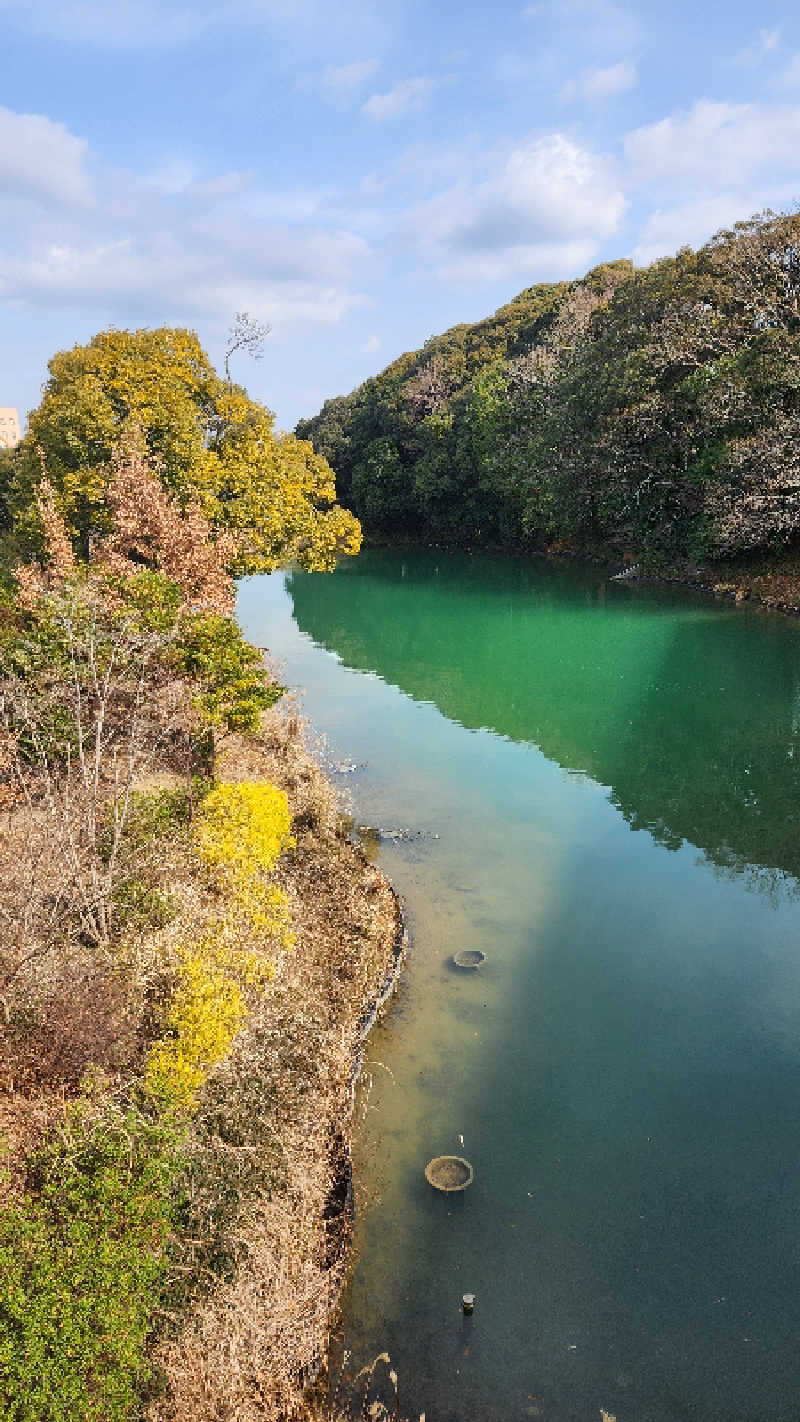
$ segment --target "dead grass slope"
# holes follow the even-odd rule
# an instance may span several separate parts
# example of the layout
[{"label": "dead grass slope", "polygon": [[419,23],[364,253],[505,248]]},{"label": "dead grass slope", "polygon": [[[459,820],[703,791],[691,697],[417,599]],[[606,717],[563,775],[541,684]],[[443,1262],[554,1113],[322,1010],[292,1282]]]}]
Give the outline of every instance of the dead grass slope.
[{"label": "dead grass slope", "polygon": [[181,1321],[176,1317],[157,1353],[161,1384],[148,1409],[149,1422],[242,1422],[308,1418],[312,1412],[306,1389],[326,1358],[330,1312],[341,1285],[348,1234],[349,1141],[353,1096],[353,1073],[371,1004],[397,963],[403,940],[398,902],[384,877],[342,834],[336,794],[304,747],[298,717],[275,710],[266,719],[260,736],[230,743],[220,760],[221,779],[267,779],[288,793],[297,848],[284,856],[277,876],[290,901],[296,944],[279,962],[276,978],[206,1086],[193,1120],[190,1150],[190,1203],[180,1264],[195,1298]]}]

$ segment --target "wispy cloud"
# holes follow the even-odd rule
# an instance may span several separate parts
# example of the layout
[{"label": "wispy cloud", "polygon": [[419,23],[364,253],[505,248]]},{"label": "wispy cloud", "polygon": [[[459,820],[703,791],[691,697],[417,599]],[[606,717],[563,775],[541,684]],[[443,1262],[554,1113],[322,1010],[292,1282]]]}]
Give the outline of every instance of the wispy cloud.
[{"label": "wispy cloud", "polygon": [[323,85],[333,95],[340,97],[347,97],[369,79],[379,68],[379,61],[376,57],[339,66],[327,65],[323,73]]},{"label": "wispy cloud", "polygon": [[607,67],[585,69],[577,80],[568,81],[562,88],[560,97],[565,101],[580,99],[589,102],[601,102],[633,89],[639,80],[635,63],[630,59],[626,59]]},{"label": "wispy cloud", "polygon": [[582,269],[590,262],[598,244],[617,230],[627,205],[611,163],[559,133],[532,140],[509,153],[495,174],[475,183],[464,182],[445,190],[413,210],[406,220],[406,232],[443,275],[459,278],[493,279],[507,276]]},{"label": "wispy cloud", "polygon": [[717,231],[744,217],[741,194],[719,193],[652,212],[643,224],[632,256],[639,265],[646,265],[660,258],[671,255],[683,245],[699,246]]},{"label": "wispy cloud", "polygon": [[390,90],[384,93],[375,93],[363,105],[363,112],[373,119],[381,122],[400,118],[411,112],[423,110],[438,81],[428,76],[418,76],[401,81]]},{"label": "wispy cloud", "polygon": [[745,67],[754,67],[759,65],[771,54],[779,48],[781,37],[781,29],[776,27],[771,29],[763,28],[759,30],[758,35],[754,42],[738,52],[734,57],[734,64]]},{"label": "wispy cloud", "polygon": [[104,167],[93,161],[87,143],[48,118],[0,109],[0,177],[7,199],[4,221],[0,297],[17,304],[45,307],[85,307],[115,321],[224,319],[237,309],[258,310],[274,322],[335,321],[361,300],[355,285],[371,254],[364,237],[323,216],[323,193],[270,194],[260,189],[251,174],[234,171],[197,177],[178,159],[148,177]]},{"label": "wispy cloud", "polygon": [[700,182],[709,183],[716,189],[737,188],[755,176],[781,172],[786,179],[800,180],[800,106],[785,105],[768,108],[755,104],[735,104],[702,99],[689,110],[632,131],[624,139],[624,148],[635,180],[647,184]]}]

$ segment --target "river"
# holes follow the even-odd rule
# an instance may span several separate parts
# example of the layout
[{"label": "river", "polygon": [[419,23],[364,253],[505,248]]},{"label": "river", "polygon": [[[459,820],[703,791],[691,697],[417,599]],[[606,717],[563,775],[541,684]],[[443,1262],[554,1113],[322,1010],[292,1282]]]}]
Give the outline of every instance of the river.
[{"label": "river", "polygon": [[[355,821],[407,836],[383,837],[379,859],[405,901],[412,938],[408,966],[390,1012],[370,1039],[356,1148],[356,1261],[343,1315],[344,1374],[352,1375],[385,1349],[398,1373],[402,1413],[436,1422],[598,1422],[603,1411],[621,1422],[792,1422],[800,1415],[800,622],[682,591],[610,582],[595,569],[481,555],[371,550],[330,576],[282,574],[242,582],[238,614],[248,636],[271,650],[325,744],[325,759],[351,799]],[[476,1177],[463,1196],[439,1195],[424,1180],[425,1162],[443,1152],[468,1157]],[[479,972],[458,972],[452,954],[479,947],[487,956]],[[476,1294],[474,1315],[461,1314],[462,1293]]]}]

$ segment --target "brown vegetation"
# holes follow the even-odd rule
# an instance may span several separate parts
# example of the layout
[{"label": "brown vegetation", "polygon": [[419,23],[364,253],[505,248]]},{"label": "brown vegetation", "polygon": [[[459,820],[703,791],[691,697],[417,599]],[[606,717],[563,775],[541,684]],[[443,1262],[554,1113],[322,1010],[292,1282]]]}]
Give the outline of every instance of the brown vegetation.
[{"label": "brown vegetation", "polygon": [[[193,1125],[192,1210],[188,1267],[194,1267],[211,1244],[217,1219],[229,1214],[228,1240],[234,1255],[231,1279],[220,1279],[158,1352],[167,1392],[150,1404],[153,1422],[308,1418],[311,1414],[307,1390],[326,1360],[330,1314],[342,1281],[348,1231],[347,1190],[354,1065],[360,1050],[363,1021],[383,977],[394,968],[402,933],[396,900],[383,876],[340,834],[336,796],[304,748],[296,716],[274,710],[259,737],[232,745],[222,759],[223,774],[239,778],[263,776],[287,791],[293,810],[298,846],[283,862],[279,881],[289,896],[296,943],[282,960],[274,983],[208,1085]],[[260,1188],[251,1193],[246,1181],[260,1177]]]},{"label": "brown vegetation", "polygon": [[[310,1418],[317,1410],[308,1392],[324,1370],[330,1312],[341,1284],[348,1235],[349,1147],[354,1071],[372,1004],[399,964],[403,931],[397,901],[384,878],[348,838],[335,792],[306,748],[300,717],[291,702],[261,714],[277,695],[261,660],[222,613],[233,604],[225,545],[195,508],[183,513],[156,480],[134,435],[115,457],[108,495],[114,521],[85,568],[76,565],[47,479],[38,491],[42,560],[20,567],[0,675],[0,908],[4,929],[0,955],[0,1225],[11,1265],[9,1318],[0,1327],[0,1394],[23,1422],[40,1416],[41,1397],[50,1395],[54,1421],[128,1422],[141,1402],[151,1422]],[[240,791],[266,785],[292,816],[253,900],[237,906],[237,884],[212,871],[197,848],[197,808],[220,796],[214,780]],[[102,1325],[68,1309],[73,1251],[79,1276],[110,1238],[119,1268],[130,1272],[135,1298],[101,1271],[90,1306],[103,1314]],[[196,1042],[195,1092],[158,1098],[149,1088],[155,1051]],[[58,1400],[21,1357],[26,1339],[51,1360]],[[110,1364],[103,1351],[109,1307],[130,1331]],[[28,1289],[34,1308],[18,1308]]]}]

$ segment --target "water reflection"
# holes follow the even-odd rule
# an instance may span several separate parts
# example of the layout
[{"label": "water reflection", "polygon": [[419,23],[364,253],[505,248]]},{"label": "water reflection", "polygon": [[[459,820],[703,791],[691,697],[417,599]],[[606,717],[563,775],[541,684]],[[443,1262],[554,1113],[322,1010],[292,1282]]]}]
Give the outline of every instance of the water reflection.
[{"label": "water reflection", "polygon": [[350,667],[374,671],[418,700],[432,702],[452,721],[537,745],[547,757],[606,786],[627,822],[672,849],[686,841],[702,849],[723,872],[747,870],[762,889],[784,890],[784,876],[800,872],[800,633],[795,624],[756,610],[721,607],[686,595],[609,583],[592,570],[561,569],[545,563],[443,554],[370,552],[329,578],[292,575],[287,581],[299,627]]},{"label": "water reflection", "polygon": [[[381,860],[407,903],[415,946],[391,1016],[371,1040],[366,1075],[374,1083],[357,1145],[357,1263],[345,1309],[346,1343],[359,1369],[386,1348],[400,1371],[402,1410],[438,1422],[598,1422],[601,1406],[622,1422],[795,1422],[800,1385],[800,1335],[796,1321],[800,1258],[794,1244],[800,1141],[800,905],[780,890],[795,866],[792,708],[798,627],[786,621],[646,589],[605,588],[595,575],[484,559],[414,557],[383,554],[350,566],[333,579],[291,578],[297,632],[279,583],[253,580],[242,595],[249,634],[287,657],[286,680],[307,688],[307,713],[330,738],[330,757],[368,764],[349,781],[358,815],[372,823],[421,827],[427,838],[381,845]],[[422,1175],[426,1160],[441,1153],[463,1154],[475,1165],[475,1181],[458,1207],[432,1194]],[[465,946],[488,951],[481,973],[459,977],[447,967],[450,953]],[[773,898],[750,892],[743,865],[778,885]],[[479,1298],[468,1338],[458,1300],[468,1290]]]}]

